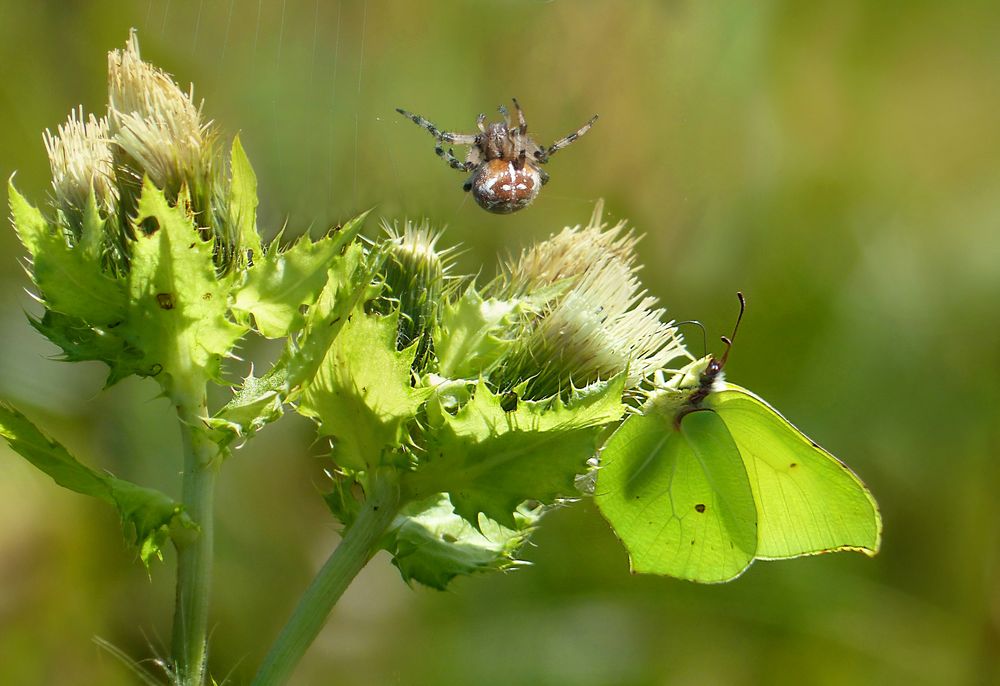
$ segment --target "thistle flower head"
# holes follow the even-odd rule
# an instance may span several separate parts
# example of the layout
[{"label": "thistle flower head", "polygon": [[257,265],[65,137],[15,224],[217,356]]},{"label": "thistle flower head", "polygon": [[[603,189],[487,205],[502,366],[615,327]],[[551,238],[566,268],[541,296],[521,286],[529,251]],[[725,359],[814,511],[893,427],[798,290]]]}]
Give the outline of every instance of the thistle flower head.
[{"label": "thistle flower head", "polygon": [[647,295],[638,278],[634,248],[638,240],[622,221],[610,228],[600,220],[604,204],[599,202],[588,225],[569,228],[524,252],[517,261],[507,266],[498,289],[512,297],[566,282],[569,288],[559,293],[528,322],[528,330],[492,378],[502,387],[512,387],[522,380],[528,380],[525,397],[540,398],[627,372],[630,388],[677,357],[688,356],[674,322],[663,321],[664,309],[655,307],[657,300]]},{"label": "thistle flower head", "polygon": [[109,126],[121,170],[134,176],[139,181],[144,173],[159,187],[174,197],[185,183],[195,196],[207,188],[212,176],[213,149],[210,123],[203,123],[200,110],[193,100],[193,89],[185,95],[168,74],[140,58],[137,36],[133,29],[124,50],[110,51],[108,65],[109,103]]},{"label": "thistle flower head", "polygon": [[118,193],[114,181],[114,166],[109,141],[108,123],[106,118],[97,119],[92,113],[86,119],[82,108],[72,111],[66,123],[59,126],[55,135],[46,129],[43,136],[51,168],[55,204],[69,220],[71,226],[75,231],[79,226],[79,219],[87,205],[92,192],[95,197],[98,209],[106,215],[112,215],[118,199]]},{"label": "thistle flower head", "polygon": [[500,288],[507,297],[516,297],[551,286],[564,280],[580,277],[598,262],[618,262],[631,273],[635,259],[634,250],[639,239],[630,231],[625,231],[625,221],[620,222],[611,229],[599,221],[603,210],[603,201],[599,201],[587,226],[566,227],[559,233],[523,251],[519,258],[508,262],[504,265]]}]

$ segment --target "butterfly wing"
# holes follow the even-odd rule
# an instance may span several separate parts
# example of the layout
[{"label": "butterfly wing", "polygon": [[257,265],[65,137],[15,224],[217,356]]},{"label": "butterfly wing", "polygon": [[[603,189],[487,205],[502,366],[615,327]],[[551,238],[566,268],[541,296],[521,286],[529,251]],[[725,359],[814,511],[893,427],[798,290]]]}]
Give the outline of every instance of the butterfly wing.
[{"label": "butterfly wing", "polygon": [[861,480],[844,464],[813,442],[762,399],[747,390],[727,383],[726,389],[710,395],[704,402],[705,407],[715,410],[731,434],[743,459],[755,500],[759,529],[756,556],[765,559],[775,559],[842,550],[857,550],[873,556],[880,547],[882,524],[876,502]]},{"label": "butterfly wing", "polygon": [[674,428],[675,408],[653,408],[647,414],[630,416],[613,435],[603,449],[594,495],[597,505],[627,549],[633,572],[662,574],[705,583],[723,582],[739,576],[754,559],[757,543],[756,511],[747,473],[735,442],[717,413],[699,410],[683,417],[679,430]]}]

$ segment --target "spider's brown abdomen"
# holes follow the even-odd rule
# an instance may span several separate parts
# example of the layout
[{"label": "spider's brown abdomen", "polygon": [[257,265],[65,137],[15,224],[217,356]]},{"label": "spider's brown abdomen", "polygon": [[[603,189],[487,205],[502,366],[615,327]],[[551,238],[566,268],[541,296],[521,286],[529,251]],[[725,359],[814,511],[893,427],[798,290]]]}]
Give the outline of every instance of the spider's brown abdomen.
[{"label": "spider's brown abdomen", "polygon": [[541,188],[541,177],[539,171],[531,162],[526,160],[522,162],[494,159],[483,163],[477,168],[471,180],[471,191],[478,204],[484,209],[493,213],[508,214],[523,208],[530,204],[538,194]]}]

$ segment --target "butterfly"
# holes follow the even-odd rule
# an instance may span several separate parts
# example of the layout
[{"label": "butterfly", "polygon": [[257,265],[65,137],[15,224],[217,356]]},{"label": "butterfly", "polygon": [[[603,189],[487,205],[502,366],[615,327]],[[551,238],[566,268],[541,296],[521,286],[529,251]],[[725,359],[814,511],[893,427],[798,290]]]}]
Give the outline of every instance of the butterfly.
[{"label": "butterfly", "polygon": [[633,572],[660,574],[705,583],[725,582],[740,576],[756,559],[782,559],[849,549],[875,555],[881,543],[882,523],[878,507],[867,487],[848,467],[801,432],[767,402],[747,389],[725,381],[723,371],[746,304],[740,293],[740,316],[730,338],[722,337],[726,349],[721,358],[709,355],[688,365],[651,394],[642,409],[625,420],[602,448],[594,493],[597,506],[626,547]]}]

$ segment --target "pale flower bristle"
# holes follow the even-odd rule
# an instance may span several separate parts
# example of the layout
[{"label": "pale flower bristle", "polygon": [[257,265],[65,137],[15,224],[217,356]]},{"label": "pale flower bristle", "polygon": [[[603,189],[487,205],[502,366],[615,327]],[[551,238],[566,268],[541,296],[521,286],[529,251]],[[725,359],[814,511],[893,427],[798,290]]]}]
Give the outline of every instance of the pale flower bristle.
[{"label": "pale flower bristle", "polygon": [[523,292],[544,287],[585,272],[591,265],[595,255],[615,257],[622,261],[631,269],[635,259],[634,250],[639,239],[632,231],[626,231],[626,221],[621,221],[611,228],[601,221],[603,210],[603,201],[598,201],[590,220],[586,226],[566,227],[560,232],[522,252],[518,259],[505,265],[508,286],[511,291]]},{"label": "pale flower bristle", "polygon": [[92,190],[100,210],[110,214],[117,201],[117,189],[114,182],[114,165],[109,143],[108,123],[106,118],[98,119],[92,114],[85,118],[83,108],[72,111],[66,123],[59,126],[55,134],[46,129],[43,137],[51,168],[53,188],[57,206],[67,213],[78,213],[84,211]]},{"label": "pale flower bristle", "polygon": [[529,377],[528,397],[540,397],[567,389],[571,384],[578,387],[628,371],[628,386],[633,387],[674,359],[688,356],[674,322],[664,320],[665,310],[656,307],[657,300],[646,293],[638,279],[635,250],[638,239],[622,221],[610,228],[600,220],[604,205],[599,202],[589,223],[583,227],[567,228],[545,241],[525,251],[515,263],[508,265],[499,290],[512,297],[569,280],[571,287],[548,304],[529,325],[530,331],[507,360],[501,373],[507,385]]},{"label": "pale flower bristle", "polygon": [[182,183],[202,178],[209,172],[211,163],[210,124],[202,122],[200,109],[193,101],[193,89],[185,94],[167,73],[141,60],[136,33],[132,31],[124,50],[110,51],[108,64],[110,133],[116,145],[158,186],[176,191]]}]

